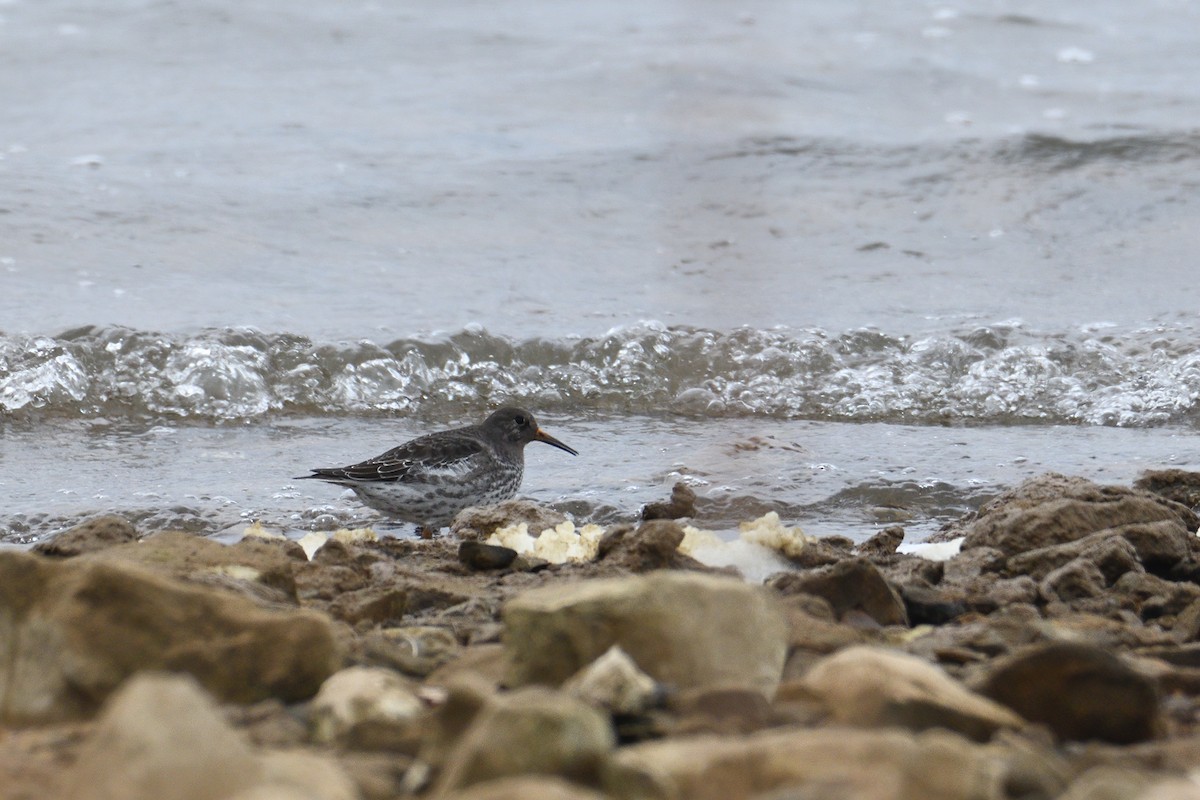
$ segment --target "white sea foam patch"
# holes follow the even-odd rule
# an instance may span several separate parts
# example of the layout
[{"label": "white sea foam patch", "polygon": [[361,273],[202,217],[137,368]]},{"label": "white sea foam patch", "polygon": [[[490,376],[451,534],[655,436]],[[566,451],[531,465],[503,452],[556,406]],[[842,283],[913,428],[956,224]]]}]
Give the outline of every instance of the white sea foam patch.
[{"label": "white sea foam patch", "polygon": [[761,583],[773,574],[795,568],[788,558],[797,556],[812,539],[798,527],[786,527],[775,512],[769,512],[763,516],[739,526],[739,538],[732,540],[723,539],[718,533],[689,526],[684,527],[685,536],[679,547],[680,551],[709,566],[718,567],[732,566],[738,569],[748,582]]},{"label": "white sea foam patch", "polygon": [[931,561],[945,561],[957,555],[961,549],[963,537],[944,542],[922,542],[901,544],[897,552],[916,555]]},{"label": "white sea foam patch", "polygon": [[600,539],[605,529],[597,524],[588,524],[577,530],[572,522],[566,521],[553,528],[547,528],[536,536],[531,535],[526,522],[497,529],[486,541],[487,544],[507,547],[523,555],[528,554],[558,565],[570,561],[584,562],[596,559]]},{"label": "white sea foam patch", "polygon": [[312,560],[316,552],[331,539],[347,544],[378,541],[378,536],[374,530],[370,528],[348,529],[342,528],[331,534],[318,531],[311,531],[297,541],[302,548],[308,559]]}]

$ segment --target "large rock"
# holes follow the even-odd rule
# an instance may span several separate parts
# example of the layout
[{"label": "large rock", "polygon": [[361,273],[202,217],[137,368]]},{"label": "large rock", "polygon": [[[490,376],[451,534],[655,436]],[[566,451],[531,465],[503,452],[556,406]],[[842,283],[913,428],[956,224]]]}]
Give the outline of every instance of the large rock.
[{"label": "large rock", "polygon": [[643,671],[659,682],[681,688],[722,685],[756,689],[770,698],[778,684],[787,652],[788,627],[776,601],[765,591],[736,579],[688,572],[658,572],[643,576],[551,585],[525,592],[509,602],[503,610],[505,648],[510,661],[506,676],[507,685],[545,684],[557,686],[617,643]]},{"label": "large rock", "polygon": [[610,761],[605,778],[606,793],[619,800],[675,800],[745,800],[761,796],[791,797],[785,790],[792,789],[797,797],[848,800],[994,800],[1011,796],[1008,784],[1020,785],[1029,797],[1054,797],[1062,787],[1037,774],[1022,774],[1020,782],[1014,780],[1014,766],[1004,754],[988,750],[949,733],[935,730],[918,735],[899,730],[861,730],[836,728],[783,729],[742,736],[707,736],[671,739],[623,747]]},{"label": "large rock", "polygon": [[1076,643],[1056,642],[1032,647],[1003,658],[991,665],[978,688],[981,693],[1012,709],[1028,720],[1046,724],[1059,738],[1067,740],[1098,740],[1121,744],[1140,742],[1153,738],[1159,726],[1157,691],[1152,681],[1125,664],[1120,658],[1099,647]]},{"label": "large rock", "polygon": [[35,545],[32,551],[44,555],[64,557],[71,557],[108,548],[117,545],[137,541],[137,533],[133,524],[123,517],[115,515],[106,515],[88,520]]},{"label": "large rock", "polygon": [[[167,531],[147,537],[141,541],[107,548],[86,558],[114,563],[133,564],[175,578],[190,582],[231,588],[269,600],[296,603],[295,569],[307,561],[301,548],[293,542],[252,537],[245,538],[230,546],[192,534],[176,531]],[[255,585],[272,590],[274,594],[254,590]]]},{"label": "large rock", "polygon": [[185,584],[126,564],[91,559],[59,561],[20,552],[1,552],[0,565],[0,721],[37,722],[91,715],[112,690],[137,670],[156,669],[192,673],[210,692],[227,701],[252,702],[274,696],[292,702],[312,696],[341,661],[329,619],[310,611],[267,611],[230,592]]},{"label": "large rock", "polygon": [[826,567],[805,572],[785,572],[771,580],[770,586],[784,594],[808,593],[828,600],[838,618],[844,618],[849,611],[863,612],[881,625],[908,625],[906,607],[899,593],[886,579],[875,565],[863,558],[849,558]]},{"label": "large rock", "polygon": [[609,717],[586,703],[559,692],[537,687],[529,687],[489,698],[450,751],[434,791],[434,795],[441,795],[487,781],[530,773],[593,781],[598,778],[600,766],[616,744]]},{"label": "large rock", "polygon": [[803,684],[822,701],[833,721],[858,727],[900,726],[919,731],[935,727],[950,729],[977,741],[987,741],[997,730],[1022,728],[1025,722],[1009,709],[971,691],[936,666],[918,657],[879,647],[855,646],[824,658],[810,669],[803,679]]},{"label": "large rock", "polygon": [[289,753],[257,753],[242,736],[227,724],[214,703],[190,677],[146,673],[132,679],[110,698],[94,730],[64,780],[65,800],[225,800],[232,798],[303,796],[312,800],[355,800],[357,792],[349,778],[333,763],[318,756]]},{"label": "large rock", "polygon": [[1197,516],[1185,507],[1149,492],[1119,487],[1104,487],[1082,480],[1050,474],[1032,480],[981,508],[976,519],[964,527],[963,551],[981,547],[993,547],[1010,556],[1036,549],[1078,540],[1097,532],[1131,526],[1129,539],[1136,549],[1141,545],[1148,551],[1157,550],[1161,547],[1162,522],[1187,530],[1196,530]]}]

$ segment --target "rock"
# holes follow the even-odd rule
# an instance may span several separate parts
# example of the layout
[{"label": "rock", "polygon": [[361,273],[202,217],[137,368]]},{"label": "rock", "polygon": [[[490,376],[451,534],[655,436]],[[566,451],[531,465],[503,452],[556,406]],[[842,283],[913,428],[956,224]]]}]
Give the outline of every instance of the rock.
[{"label": "rock", "polygon": [[355,783],[339,764],[330,758],[311,752],[294,750],[263,753],[260,759],[261,777],[257,786],[232,796],[227,800],[362,800]]},{"label": "rock", "polygon": [[442,665],[456,658],[462,649],[453,632],[447,628],[432,626],[408,626],[369,631],[362,639],[364,658],[375,664],[389,667],[407,675],[425,677]]},{"label": "rock", "polygon": [[965,529],[964,551],[982,546],[995,547],[1010,556],[1048,546],[1074,541],[1103,530],[1162,522],[1180,525],[1186,530],[1195,530],[1197,517],[1186,508],[1149,493],[1115,487],[1102,487],[1083,481],[1071,481],[1060,476],[1045,476],[1037,482],[1028,482],[1021,487],[1029,491],[1026,495],[989,503]]},{"label": "rock", "polygon": [[1070,784],[1069,789],[1057,800],[1137,800],[1155,781],[1155,776],[1148,771],[1101,765],[1087,770]]},{"label": "rock", "polygon": [[49,540],[37,543],[32,549],[36,553],[49,556],[70,557],[101,550],[117,545],[137,541],[137,532],[133,524],[123,517],[112,515],[106,515],[86,521],[76,526],[57,534]]},{"label": "rock", "polygon": [[1025,722],[1010,710],[971,691],[936,666],[914,656],[879,647],[855,646],[820,660],[804,677],[803,682],[815,697],[821,698],[834,722],[859,727],[901,726],[917,731],[940,726],[978,741],[985,741],[1001,728],[1019,729]]},{"label": "rock", "polygon": [[907,613],[900,595],[885,579],[878,568],[863,558],[848,558],[827,567],[804,573],[784,573],[769,580],[768,585],[786,595],[802,592],[822,597],[828,601],[839,618],[844,618],[851,611],[861,611],[882,625],[908,625]]},{"label": "rock", "polygon": [[608,717],[585,703],[558,692],[536,687],[530,687],[491,697],[475,717],[467,730],[450,752],[434,790],[436,796],[494,779],[530,774],[553,775],[584,781],[595,780],[602,763],[615,746],[615,737]]},{"label": "rock", "polygon": [[[804,791],[800,795],[779,794],[784,797],[890,800],[991,800],[1013,796],[1007,790],[1015,767],[1002,753],[993,752],[942,730],[916,734],[896,729],[874,730],[827,728],[768,730],[744,736],[704,736],[668,739],[623,747],[610,761],[603,781],[606,794],[618,800],[665,800],[672,797],[693,800],[749,800],[779,790]],[[1061,787],[1047,784],[1021,785],[1027,797],[1054,797]]]},{"label": "rock", "polygon": [[451,534],[459,539],[484,541],[501,528],[526,523],[530,532],[538,533],[549,528],[554,528],[561,523],[567,521],[566,516],[555,510],[527,500],[511,499],[492,506],[480,507],[470,507],[458,513],[450,527]]},{"label": "rock", "polygon": [[1057,642],[1034,646],[998,660],[991,665],[977,687],[980,693],[1014,710],[1027,720],[1044,723],[1060,738],[1066,740],[1097,740],[1126,744],[1148,740],[1154,736],[1159,725],[1157,692],[1151,680],[1135,671],[1113,654],[1099,647],[1076,643]]},{"label": "rock", "polygon": [[322,685],[311,705],[310,718],[313,740],[319,743],[333,743],[361,750],[387,750],[415,754],[418,744],[418,724],[425,712],[425,707],[415,692],[414,686],[390,670],[366,667],[349,667],[330,676]]},{"label": "rock", "polygon": [[936,588],[928,588],[918,585],[902,585],[899,590],[909,622],[914,626],[925,624],[934,625],[945,625],[967,612],[968,608],[963,595],[960,591]]},{"label": "rock", "polygon": [[671,709],[679,719],[669,732],[676,736],[703,733],[716,733],[728,735],[749,733],[768,727],[774,719],[773,709],[762,694],[753,690],[733,688],[705,688],[682,691],[671,698]]},{"label": "rock", "polygon": [[1085,559],[1076,559],[1048,573],[1038,587],[1042,597],[1048,601],[1058,600],[1065,603],[1084,598],[1098,597],[1103,594],[1106,582],[1103,574],[1097,565]]},{"label": "rock", "polygon": [[64,798],[71,800],[222,800],[259,784],[261,765],[247,742],[227,725],[213,702],[190,677],[146,674],[135,677],[114,694],[103,710],[98,724],[65,779]]},{"label": "rock", "polygon": [[671,519],[690,518],[696,516],[696,510],[695,506],[696,496],[695,492],[683,482],[676,482],[672,489],[670,500],[667,502],[649,503],[641,509],[641,518],[645,521],[660,519]]},{"label": "rock", "polygon": [[471,570],[490,570],[507,568],[517,558],[517,551],[507,547],[487,544],[476,540],[465,540],[460,545],[458,552],[458,561]]},{"label": "rock", "polygon": [[[1158,504],[1183,521],[1188,530],[1195,530],[1200,523],[1195,513],[1185,506],[1148,491],[1115,486],[1102,486],[1080,477],[1070,477],[1055,473],[1046,473],[1030,479],[985,504],[977,513],[967,515],[961,522],[951,524],[937,534],[939,540],[949,537],[962,536],[970,529],[998,515],[1029,509],[1057,500],[1068,499],[1099,505],[1127,498],[1135,498]],[[1115,521],[1100,524],[1095,530],[1126,523]]]},{"label": "rock", "polygon": [[856,552],[860,555],[866,557],[891,555],[896,553],[905,536],[905,528],[898,526],[891,526],[877,533],[856,548]]},{"label": "rock", "polygon": [[479,783],[465,790],[447,795],[443,800],[606,800],[605,796],[597,792],[555,777],[545,776],[517,776]]},{"label": "rock", "polygon": [[608,565],[620,566],[634,572],[645,572],[658,569],[705,569],[702,564],[677,550],[685,535],[683,528],[673,520],[652,520],[635,527],[628,525],[618,525],[607,530],[599,542],[597,559]]},{"label": "rock", "polygon": [[635,715],[643,713],[661,700],[663,693],[657,682],[638,667],[636,663],[618,645],[614,645],[601,656],[566,681],[562,687],[565,692],[611,714]]},{"label": "rock", "polygon": [[[301,551],[289,542],[276,542],[259,538],[244,539],[233,545],[226,545],[191,534],[175,531],[169,531],[149,536],[138,542],[111,547],[86,557],[92,559],[115,563],[137,565],[180,580],[210,585],[217,581],[227,588],[236,588],[236,583],[256,584],[276,590],[278,601],[295,603],[297,599],[295,572],[297,566],[304,563]],[[254,590],[245,592],[257,597]]]},{"label": "rock", "polygon": [[643,576],[549,585],[517,595],[503,610],[505,648],[510,661],[505,680],[510,687],[534,683],[558,685],[616,644],[658,682],[681,688],[721,685],[753,688],[770,697],[778,684],[786,655],[787,627],[780,607],[767,592],[736,579],[696,573],[662,571]]},{"label": "rock", "polygon": [[372,585],[359,589],[345,592],[337,595],[328,606],[328,614],[351,625],[363,622],[374,624],[386,623],[401,619],[406,613],[408,606],[408,593],[405,588],[394,585]]},{"label": "rock", "polygon": [[247,703],[273,697],[293,702],[311,697],[340,662],[332,627],[325,616],[304,610],[269,611],[228,592],[189,585],[126,564],[88,558],[59,561],[20,552],[0,552],[0,640],[10,647],[0,670],[0,721],[33,723],[90,715],[123,680],[139,670],[159,669],[192,673],[211,693],[226,701]]},{"label": "rock", "polygon": [[789,649],[800,649],[822,654],[830,653],[847,646],[864,643],[867,636],[860,630],[814,613],[806,600],[811,599],[820,599],[810,595],[796,595],[783,598],[781,605],[785,610],[789,629],[788,636]]},{"label": "rock", "polygon": [[1077,559],[1089,561],[1097,566],[1103,575],[1103,585],[1111,584],[1127,571],[1143,571],[1137,552],[1127,539],[1111,530],[1105,530],[1072,542],[1041,548],[1007,558],[1005,570],[1011,575],[1027,575],[1039,581],[1049,573]]},{"label": "rock", "polygon": [[1200,586],[1189,582],[1169,581],[1147,573],[1130,573],[1124,575],[1111,587],[1115,593],[1128,599],[1140,616],[1144,619],[1156,618],[1165,615],[1176,615],[1182,613],[1193,603],[1200,599]]},{"label": "rock", "polygon": [[1179,469],[1149,470],[1132,484],[1135,488],[1154,493],[1192,509],[1200,505],[1200,472],[1188,471]]}]

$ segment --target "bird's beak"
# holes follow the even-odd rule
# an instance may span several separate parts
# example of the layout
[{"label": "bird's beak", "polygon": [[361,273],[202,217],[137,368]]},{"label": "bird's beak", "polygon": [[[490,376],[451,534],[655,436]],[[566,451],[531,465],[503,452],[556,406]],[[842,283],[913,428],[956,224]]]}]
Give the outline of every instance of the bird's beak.
[{"label": "bird's beak", "polygon": [[534,440],[546,443],[565,451],[573,455],[578,455],[578,452],[545,432],[539,428],[534,435]]}]

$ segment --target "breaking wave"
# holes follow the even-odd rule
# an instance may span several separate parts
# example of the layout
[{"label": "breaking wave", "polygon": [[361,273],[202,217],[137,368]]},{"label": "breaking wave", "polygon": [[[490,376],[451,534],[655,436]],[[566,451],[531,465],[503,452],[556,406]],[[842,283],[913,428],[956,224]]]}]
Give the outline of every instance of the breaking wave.
[{"label": "breaking wave", "polygon": [[19,420],[50,416],[131,419],[179,418],[214,422],[258,419],[266,415],[388,413],[450,415],[513,399],[543,410],[794,418],[918,423],[1067,423],[1140,427],[1200,420],[1200,335],[1188,324],[1123,331],[1096,329],[1051,334],[1028,331],[1019,322],[926,336],[897,336],[870,329],[834,333],[817,329],[740,329],[724,332],[644,322],[592,338],[512,340],[474,327],[439,338],[324,343],[296,335],[236,327],[177,336],[117,327],[86,327],[51,337],[0,336],[0,419]]}]

